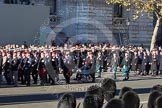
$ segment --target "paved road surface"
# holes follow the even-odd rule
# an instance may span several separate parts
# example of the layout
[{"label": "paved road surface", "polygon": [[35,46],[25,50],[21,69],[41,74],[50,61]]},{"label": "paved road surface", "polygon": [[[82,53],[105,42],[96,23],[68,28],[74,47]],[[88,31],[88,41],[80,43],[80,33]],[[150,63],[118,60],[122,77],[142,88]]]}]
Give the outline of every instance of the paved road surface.
[{"label": "paved road surface", "polygon": [[[96,79],[98,83],[79,83],[74,80],[72,80],[72,84],[68,85],[63,85],[64,81],[63,79],[58,83],[62,83],[60,85],[48,86],[40,86],[32,85],[32,87],[27,87],[23,86],[17,87],[9,87],[3,86],[3,88],[0,88],[0,108],[32,108],[36,107],[41,108],[56,108],[57,104],[59,99],[63,93],[71,92],[77,97],[77,101],[78,103],[83,101],[84,93],[89,86],[92,85],[96,84],[100,84],[100,79]],[[144,108],[147,108],[146,105],[148,98],[150,89],[153,85],[157,84],[161,84],[162,80],[162,77],[153,77],[149,76],[145,77],[139,76],[133,77],[133,75],[132,74],[129,81],[122,81],[122,78],[120,74],[118,74],[117,87],[118,91],[117,94],[117,96],[119,91],[123,86],[127,86],[131,87],[139,94],[141,102],[142,103],[144,104]],[[105,77],[109,77],[112,75],[105,73],[102,75]]]}]

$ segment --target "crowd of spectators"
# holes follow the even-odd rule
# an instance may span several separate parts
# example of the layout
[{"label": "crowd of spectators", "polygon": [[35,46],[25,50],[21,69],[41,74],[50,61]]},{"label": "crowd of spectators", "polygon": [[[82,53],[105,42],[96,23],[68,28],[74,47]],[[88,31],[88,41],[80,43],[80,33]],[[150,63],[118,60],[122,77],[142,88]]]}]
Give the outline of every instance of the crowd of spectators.
[{"label": "crowd of spectators", "polygon": [[[133,89],[133,88],[125,86],[126,87],[121,88],[121,89],[118,96],[116,94],[117,89],[116,84],[116,83],[113,79],[107,78],[106,78],[101,82],[101,86],[95,85],[90,86],[87,90],[85,94],[85,96],[83,100],[83,108],[143,108],[144,106],[145,105],[141,104],[140,99],[138,95]],[[161,104],[162,98],[162,85],[156,85],[152,87],[149,96],[147,106],[147,108],[162,108],[162,102]],[[57,108],[65,108],[66,105],[66,108],[80,108],[80,102],[77,106],[77,101],[75,96],[74,95],[70,93],[65,93],[61,98],[57,106]]]}]

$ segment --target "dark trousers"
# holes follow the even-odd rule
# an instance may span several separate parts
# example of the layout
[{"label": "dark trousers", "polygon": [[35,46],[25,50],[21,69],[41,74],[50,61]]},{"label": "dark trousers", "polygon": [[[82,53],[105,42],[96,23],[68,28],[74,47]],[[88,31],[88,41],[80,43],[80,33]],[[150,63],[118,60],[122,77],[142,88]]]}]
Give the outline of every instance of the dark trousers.
[{"label": "dark trousers", "polygon": [[157,75],[157,70],[152,70],[152,75],[155,76]]},{"label": "dark trousers", "polygon": [[44,85],[45,85],[46,81],[46,76],[41,75],[39,76],[40,78],[41,83],[39,84]]},{"label": "dark trousers", "polygon": [[104,61],[103,64],[104,69],[103,67],[104,71],[107,71],[107,61]]},{"label": "dark trousers", "polygon": [[159,69],[160,65],[157,65],[157,68],[156,75],[160,74],[159,73]]},{"label": "dark trousers", "polygon": [[21,81],[21,84],[25,84],[24,79],[24,71],[21,69],[19,69],[18,72],[18,80]]},{"label": "dark trousers", "polygon": [[90,75],[92,78],[92,82],[95,82],[95,73],[91,73]]},{"label": "dark trousers", "polygon": [[29,69],[25,69],[24,72],[25,80],[25,84],[28,86],[30,86],[30,74],[31,70]]},{"label": "dark trousers", "polygon": [[32,70],[32,77],[35,85],[36,83],[37,85],[38,75],[38,71],[36,70]]},{"label": "dark trousers", "polygon": [[49,82],[53,81],[52,82],[51,84],[55,84],[55,79],[53,79],[49,74]]},{"label": "dark trousers", "polygon": [[146,74],[149,75],[149,73],[151,65],[149,64],[147,64],[146,67]]},{"label": "dark trousers", "polygon": [[18,71],[17,70],[13,70],[14,81],[13,79],[14,83],[14,85],[17,86],[18,84]]},{"label": "dark trousers", "polygon": [[140,75],[142,72],[142,67],[141,69],[142,64],[138,64],[138,68],[139,70],[138,74]]},{"label": "dark trousers", "polygon": [[4,74],[6,80],[8,85],[11,85],[11,71],[10,70],[6,70]]},{"label": "dark trousers", "polygon": [[65,78],[67,84],[71,83],[70,82],[70,76],[69,76],[67,71],[64,71],[63,74]]}]

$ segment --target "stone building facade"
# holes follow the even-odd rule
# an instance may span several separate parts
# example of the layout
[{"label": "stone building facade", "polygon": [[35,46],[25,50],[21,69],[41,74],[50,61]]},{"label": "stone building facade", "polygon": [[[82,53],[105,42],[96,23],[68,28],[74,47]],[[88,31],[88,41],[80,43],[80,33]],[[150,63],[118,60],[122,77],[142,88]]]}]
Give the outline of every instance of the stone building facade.
[{"label": "stone building facade", "polygon": [[35,5],[46,5],[50,6],[51,10],[50,26],[53,31],[55,32],[56,36],[56,37],[60,38],[62,36],[67,37],[72,43],[78,41],[84,42],[88,41],[96,43],[100,42],[104,42],[119,45],[139,45],[143,44],[145,46],[149,47],[150,44],[153,31],[153,21],[149,19],[146,13],[145,13],[136,21],[133,20],[133,10],[128,11],[123,7],[105,4],[105,0],[31,0],[31,2]]},{"label": "stone building facade", "polygon": [[[51,23],[51,25],[53,29],[56,33],[62,32],[63,33],[67,36],[71,38],[75,38],[75,40],[85,41],[87,40],[95,42],[108,42],[113,44],[122,45],[129,45],[127,44],[139,45],[143,44],[143,45],[148,47],[150,45],[152,33],[153,33],[153,21],[149,19],[146,13],[143,13],[143,14],[137,21],[133,20],[133,10],[129,11],[128,11],[123,7],[116,7],[105,3],[105,0],[56,0],[56,12],[55,14],[58,19],[55,22]],[[119,16],[115,15],[119,14]]]}]

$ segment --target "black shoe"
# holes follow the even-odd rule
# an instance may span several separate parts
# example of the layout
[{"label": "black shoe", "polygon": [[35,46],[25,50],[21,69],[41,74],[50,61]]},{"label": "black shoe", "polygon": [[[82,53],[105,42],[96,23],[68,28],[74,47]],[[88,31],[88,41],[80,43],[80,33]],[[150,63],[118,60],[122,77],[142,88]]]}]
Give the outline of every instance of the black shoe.
[{"label": "black shoe", "polygon": [[72,79],[75,80],[77,80],[77,78]]},{"label": "black shoe", "polygon": [[101,76],[97,76],[96,78],[101,78]]},{"label": "black shoe", "polygon": [[32,83],[35,84],[37,84],[37,82]]},{"label": "black shoe", "polygon": [[128,80],[129,80],[129,77],[125,78]]},{"label": "black shoe", "polygon": [[41,86],[45,86],[45,84],[41,84]]},{"label": "black shoe", "polygon": [[30,84],[26,84],[26,86],[30,86]]},{"label": "black shoe", "polygon": [[126,81],[128,79],[124,78],[123,81]]},{"label": "black shoe", "polygon": [[54,81],[53,83],[52,81],[51,85],[55,85]]},{"label": "black shoe", "polygon": [[12,85],[9,81],[7,84],[8,85]]},{"label": "black shoe", "polygon": [[94,80],[93,78],[92,83],[95,83],[95,79]]},{"label": "black shoe", "polygon": [[25,82],[21,82],[22,85],[25,85]]},{"label": "black shoe", "polygon": [[70,84],[70,81],[66,81],[66,84]]}]

